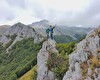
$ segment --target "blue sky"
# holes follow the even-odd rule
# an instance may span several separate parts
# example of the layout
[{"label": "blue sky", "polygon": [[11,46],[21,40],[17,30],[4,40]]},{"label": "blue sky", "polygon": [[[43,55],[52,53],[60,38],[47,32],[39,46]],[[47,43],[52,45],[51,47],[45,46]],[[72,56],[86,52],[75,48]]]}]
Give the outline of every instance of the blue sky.
[{"label": "blue sky", "polygon": [[21,22],[25,24],[31,24],[33,22],[38,21],[44,19],[48,20],[53,23],[64,25],[73,26],[77,26],[75,25],[82,27],[95,27],[99,25],[100,23],[100,0],[0,0],[0,25],[4,24],[8,24],[11,25],[18,22]]}]

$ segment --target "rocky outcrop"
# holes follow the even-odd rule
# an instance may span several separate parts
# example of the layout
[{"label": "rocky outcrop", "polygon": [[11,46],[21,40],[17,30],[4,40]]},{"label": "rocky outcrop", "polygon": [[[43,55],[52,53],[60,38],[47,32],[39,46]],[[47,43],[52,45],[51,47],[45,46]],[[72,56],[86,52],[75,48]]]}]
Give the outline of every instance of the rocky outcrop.
[{"label": "rocky outcrop", "polygon": [[31,26],[35,28],[35,27],[38,28],[43,28],[41,29],[46,28],[49,26],[49,24],[48,26],[49,22],[48,20],[40,20],[42,21],[35,22],[29,25]]},{"label": "rocky outcrop", "polygon": [[76,50],[71,54],[69,56],[69,69],[66,73],[63,79],[64,80],[100,80],[100,27],[97,28],[93,30],[88,34],[84,40],[77,44]]},{"label": "rocky outcrop", "polygon": [[48,40],[44,42],[42,47],[37,56],[37,62],[38,68],[37,72],[38,76],[37,74],[37,80],[55,80],[54,76],[54,72],[53,72],[49,70],[48,69],[46,65],[46,63],[48,59],[49,55],[49,51],[56,52],[58,52],[55,47],[55,43],[57,43],[53,40],[49,39]]},{"label": "rocky outcrop", "polygon": [[14,44],[18,41],[19,41],[26,38],[32,38],[33,36],[34,40],[33,39],[34,43],[40,43],[43,39],[43,37],[35,31],[32,27],[25,25],[21,23],[18,23],[10,27],[2,37],[0,37],[0,43],[2,43],[4,45],[10,42],[12,42],[10,46],[7,48],[7,52],[8,52],[9,48],[10,50],[13,45]]},{"label": "rocky outcrop", "polygon": [[34,29],[33,29],[29,26],[25,25],[21,23],[18,23],[12,26],[6,31],[5,35],[12,35],[16,34],[18,36],[25,38],[34,37],[35,36],[35,32]]},{"label": "rocky outcrop", "polygon": [[10,40],[11,42],[11,39],[5,36],[1,36],[0,39],[0,43],[2,43],[4,45],[8,43]]}]

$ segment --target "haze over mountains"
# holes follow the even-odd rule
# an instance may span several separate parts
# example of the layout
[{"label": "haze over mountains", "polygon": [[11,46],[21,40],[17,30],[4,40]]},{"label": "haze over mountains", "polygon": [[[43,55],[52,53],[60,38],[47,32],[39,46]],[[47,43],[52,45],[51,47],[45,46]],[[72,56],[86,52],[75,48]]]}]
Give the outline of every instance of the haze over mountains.
[{"label": "haze over mountains", "polygon": [[[68,26],[59,25],[49,22],[51,21],[45,20],[40,20],[42,21],[35,22],[31,24],[27,25],[35,29],[35,31],[43,36],[46,36],[45,30],[48,28],[49,28],[50,24],[51,25],[56,27],[54,31],[54,35],[57,35],[57,37],[60,37],[61,35],[65,37],[68,36],[66,37],[70,37],[74,40],[80,39],[82,37],[88,33],[92,28],[88,28],[80,27],[72,26],[74,27]],[[3,35],[10,26],[6,25],[2,26],[0,28],[0,35]],[[25,27],[22,25],[21,25],[21,26]]]}]

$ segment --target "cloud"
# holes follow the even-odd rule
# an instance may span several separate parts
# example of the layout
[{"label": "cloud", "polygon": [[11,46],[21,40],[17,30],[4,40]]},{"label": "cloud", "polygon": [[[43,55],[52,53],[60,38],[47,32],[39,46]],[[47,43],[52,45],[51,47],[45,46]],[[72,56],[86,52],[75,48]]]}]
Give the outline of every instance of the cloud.
[{"label": "cloud", "polygon": [[99,24],[100,18],[100,9],[99,11],[100,4],[100,0],[94,0],[96,1],[92,0],[15,0],[17,1],[13,0],[1,0],[2,3],[0,3],[0,24],[13,24],[17,22],[22,22],[26,24],[29,24],[35,21],[41,20],[42,19],[46,19],[57,24],[68,25],[68,26],[81,25],[85,27],[91,27],[98,26],[100,23]]},{"label": "cloud", "polygon": [[16,8],[16,6],[24,9],[26,6],[25,0],[15,0],[17,1],[13,0],[6,0],[9,5],[13,7],[15,6]]},{"label": "cloud", "polygon": [[11,8],[10,10],[10,7],[7,3],[6,1],[2,0],[1,2],[3,3],[0,3],[0,20],[1,18],[0,23],[2,23],[13,19],[15,15],[15,14],[11,12],[13,12]]}]

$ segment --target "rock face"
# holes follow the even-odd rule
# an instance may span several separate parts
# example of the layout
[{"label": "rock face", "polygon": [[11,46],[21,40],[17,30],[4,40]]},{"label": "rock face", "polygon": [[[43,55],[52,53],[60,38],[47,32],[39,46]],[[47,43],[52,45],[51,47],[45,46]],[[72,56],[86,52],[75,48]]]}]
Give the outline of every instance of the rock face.
[{"label": "rock face", "polygon": [[48,23],[49,25],[49,21],[47,20],[40,20],[42,21],[35,22],[29,25],[32,26],[33,26],[37,28],[45,28],[49,26]]},{"label": "rock face", "polygon": [[96,28],[89,33],[84,40],[77,44],[76,50],[71,54],[69,56],[69,63],[70,67],[69,65],[69,70],[68,70],[63,78],[63,80],[100,80],[100,27],[99,27],[97,28]]},{"label": "rock face", "polygon": [[[34,43],[40,43],[43,39],[43,37],[36,32],[32,27],[25,25],[21,23],[18,23],[14,25],[9,28],[4,35],[3,34],[1,38],[0,36],[0,43],[2,43],[4,45],[12,41],[11,45],[7,48],[7,52],[10,48],[11,50],[12,45],[18,41],[19,41],[26,38],[32,38],[33,36],[34,40],[33,39]],[[12,38],[13,38],[13,39],[12,40]]]},{"label": "rock face", "polygon": [[25,25],[21,23],[18,23],[12,26],[6,31],[5,35],[14,35],[15,34],[24,38],[34,37],[35,35],[35,31],[29,26]]},{"label": "rock face", "polygon": [[11,39],[7,38],[6,36],[2,36],[1,38],[0,36],[0,43],[2,43],[4,45],[8,43]]},{"label": "rock face", "polygon": [[58,52],[55,47],[55,43],[57,43],[53,40],[49,39],[48,40],[44,42],[42,47],[38,54],[37,59],[38,70],[37,71],[38,75],[37,76],[37,80],[55,80],[54,75],[54,73],[48,70],[48,69],[46,65],[47,59],[48,61],[49,51],[56,52]]}]

